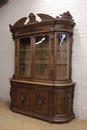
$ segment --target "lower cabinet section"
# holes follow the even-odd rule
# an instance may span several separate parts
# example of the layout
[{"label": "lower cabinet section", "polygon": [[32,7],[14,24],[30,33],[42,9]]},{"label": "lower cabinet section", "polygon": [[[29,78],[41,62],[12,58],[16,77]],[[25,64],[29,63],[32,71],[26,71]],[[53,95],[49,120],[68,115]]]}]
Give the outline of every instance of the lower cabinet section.
[{"label": "lower cabinet section", "polygon": [[11,103],[10,107],[14,112],[18,112],[24,114],[34,117],[49,121],[50,122],[65,122],[69,121],[74,118],[73,107],[73,99],[74,87],[74,83],[70,84],[67,84],[67,86],[55,86],[49,85],[51,86],[45,85],[34,84],[19,82],[11,81],[11,89],[10,93],[11,99]]},{"label": "lower cabinet section", "polygon": [[73,117],[74,119],[73,106],[73,98],[74,88],[75,87],[71,86],[66,87],[68,86],[64,87],[55,87],[53,94],[53,116],[55,121],[64,122],[65,122],[72,119]]}]

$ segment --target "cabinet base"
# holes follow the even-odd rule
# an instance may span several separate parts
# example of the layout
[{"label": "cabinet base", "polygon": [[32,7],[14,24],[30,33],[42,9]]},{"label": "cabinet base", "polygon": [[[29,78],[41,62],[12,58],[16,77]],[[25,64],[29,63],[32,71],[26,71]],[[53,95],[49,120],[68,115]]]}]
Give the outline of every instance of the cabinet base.
[{"label": "cabinet base", "polygon": [[66,85],[60,86],[52,86],[31,84],[23,82],[22,83],[11,81],[11,92],[10,90],[11,98],[11,103],[10,108],[12,111],[27,115],[33,117],[47,121],[51,123],[62,123],[67,122],[73,119],[75,116],[73,112],[73,98],[74,88],[74,84],[71,84],[67,86]]},{"label": "cabinet base", "polygon": [[36,113],[33,113],[29,111],[24,112],[26,111],[20,110],[15,108],[10,105],[10,110],[14,111],[13,112],[21,114],[32,117],[33,118],[40,119],[44,121],[46,121],[50,123],[66,123],[70,121],[75,118],[75,117],[74,113],[72,113],[69,115],[61,118],[59,117],[55,117],[49,116],[51,117],[48,116],[40,115]]}]

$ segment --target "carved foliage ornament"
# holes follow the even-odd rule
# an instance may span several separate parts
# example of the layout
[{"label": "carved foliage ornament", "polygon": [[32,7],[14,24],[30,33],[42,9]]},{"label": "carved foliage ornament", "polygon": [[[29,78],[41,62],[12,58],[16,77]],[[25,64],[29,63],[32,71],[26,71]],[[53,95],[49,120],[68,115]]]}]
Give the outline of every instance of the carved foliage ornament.
[{"label": "carved foliage ornament", "polygon": [[62,13],[64,14],[60,14],[61,17],[58,16],[55,18],[60,19],[58,18],[63,19],[73,20],[73,18],[69,11],[66,12]]}]

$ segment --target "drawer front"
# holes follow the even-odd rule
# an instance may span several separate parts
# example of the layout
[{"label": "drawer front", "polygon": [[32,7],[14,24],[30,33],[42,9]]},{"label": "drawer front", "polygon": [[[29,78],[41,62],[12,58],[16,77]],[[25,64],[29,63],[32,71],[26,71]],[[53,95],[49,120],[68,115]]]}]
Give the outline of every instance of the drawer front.
[{"label": "drawer front", "polygon": [[44,90],[35,90],[33,91],[32,92],[32,108],[33,112],[40,113],[38,114],[43,114],[47,115],[48,113],[48,91]]},{"label": "drawer front", "polygon": [[26,88],[19,87],[17,88],[16,89],[16,107],[23,109],[29,110],[30,108],[30,94],[28,89]]}]

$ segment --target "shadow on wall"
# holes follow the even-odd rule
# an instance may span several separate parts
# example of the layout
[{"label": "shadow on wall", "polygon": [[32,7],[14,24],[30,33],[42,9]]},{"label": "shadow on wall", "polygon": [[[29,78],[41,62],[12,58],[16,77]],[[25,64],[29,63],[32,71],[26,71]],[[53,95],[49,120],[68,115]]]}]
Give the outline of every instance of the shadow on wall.
[{"label": "shadow on wall", "polygon": [[9,2],[9,0],[0,0],[0,8]]}]

